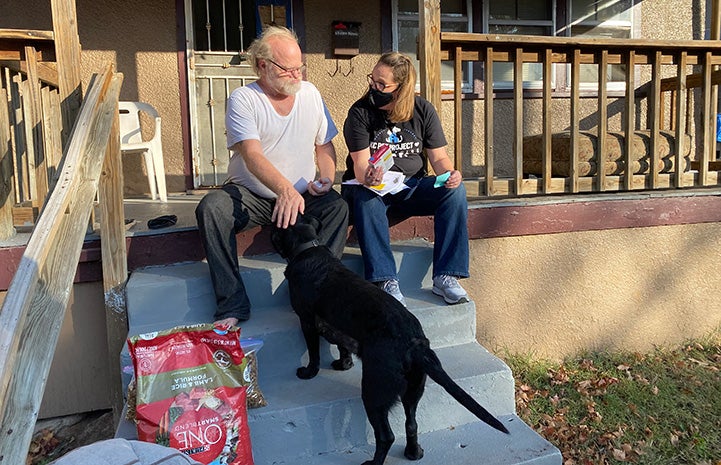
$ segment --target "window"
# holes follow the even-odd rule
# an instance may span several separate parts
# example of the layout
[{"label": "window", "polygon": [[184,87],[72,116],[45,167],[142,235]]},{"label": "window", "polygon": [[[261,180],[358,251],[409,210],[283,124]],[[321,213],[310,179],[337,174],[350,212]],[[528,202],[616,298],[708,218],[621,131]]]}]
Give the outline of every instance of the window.
[{"label": "window", "polygon": [[[394,48],[410,56],[414,61],[417,70],[419,69],[418,54],[418,32],[419,28],[418,11],[418,0],[393,0],[394,24]],[[464,0],[442,0],[441,5],[441,27],[442,31],[465,32],[473,31],[468,20],[471,16],[468,2]],[[448,62],[442,64],[441,73],[442,89],[453,89],[453,64]],[[470,64],[463,70],[463,83],[464,91],[470,91],[471,86],[469,78],[471,69]]]},{"label": "window", "polygon": [[[635,29],[634,0],[442,0],[441,5],[441,26],[443,31],[450,31],[555,36],[633,38]],[[394,0],[392,4],[394,29],[393,34],[395,48],[415,58],[417,65],[418,0]],[[511,89],[513,84],[513,68],[511,63],[495,63],[494,68],[494,88]],[[523,66],[524,88],[534,89],[542,86],[542,64],[530,63]],[[625,70],[623,65],[608,66],[609,90],[623,89],[625,85]],[[466,66],[463,71],[463,89],[466,93],[473,88],[472,82],[483,79],[479,67]],[[583,86],[594,90],[597,82],[597,68],[592,65],[581,65]],[[442,89],[453,89],[453,69],[451,63],[444,63],[441,68]],[[562,78],[558,84],[567,87],[570,82],[570,73],[566,72],[567,81]],[[557,88],[556,73],[554,68],[552,86]]]},{"label": "window", "polygon": [[[633,0],[608,0],[604,2],[590,2],[586,0],[571,0],[570,10],[571,12],[570,35],[576,37],[625,38],[633,38]],[[607,70],[607,77],[610,89],[625,89],[625,65],[610,65]],[[598,79],[598,68],[591,65],[580,65],[581,87],[595,87]]]}]

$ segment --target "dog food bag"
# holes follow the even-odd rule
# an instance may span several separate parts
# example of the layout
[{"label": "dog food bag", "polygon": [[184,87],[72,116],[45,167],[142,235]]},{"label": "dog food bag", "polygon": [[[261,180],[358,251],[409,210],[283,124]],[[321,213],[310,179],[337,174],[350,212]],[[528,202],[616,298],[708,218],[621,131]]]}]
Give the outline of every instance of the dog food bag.
[{"label": "dog food bag", "polygon": [[257,353],[263,345],[263,341],[255,338],[242,338],[240,341],[243,351],[247,359],[247,363],[243,375],[243,380],[247,387],[247,408],[259,408],[267,405],[267,402],[259,386],[258,377],[258,364]]},{"label": "dog food bag", "polygon": [[221,329],[209,324],[181,326],[167,330],[130,337],[128,343],[135,373],[136,389],[136,404],[135,411],[138,439],[175,448],[202,464],[253,465],[250,435],[247,419],[247,387],[243,374],[248,362],[240,343],[240,328]]}]

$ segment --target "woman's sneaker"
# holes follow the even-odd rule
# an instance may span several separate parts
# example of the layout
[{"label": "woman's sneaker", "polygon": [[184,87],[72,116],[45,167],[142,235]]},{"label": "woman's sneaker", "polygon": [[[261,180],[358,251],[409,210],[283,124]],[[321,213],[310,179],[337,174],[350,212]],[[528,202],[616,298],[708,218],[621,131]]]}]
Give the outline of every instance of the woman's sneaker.
[{"label": "woman's sneaker", "polygon": [[397,278],[375,283],[384,291],[392,296],[402,304],[406,306],[405,298],[404,297],[400,290]]},{"label": "woman's sneaker", "polygon": [[432,292],[437,295],[442,296],[446,303],[451,304],[465,303],[469,301],[467,292],[461,286],[455,277],[448,275],[440,275],[433,278],[433,285]]}]

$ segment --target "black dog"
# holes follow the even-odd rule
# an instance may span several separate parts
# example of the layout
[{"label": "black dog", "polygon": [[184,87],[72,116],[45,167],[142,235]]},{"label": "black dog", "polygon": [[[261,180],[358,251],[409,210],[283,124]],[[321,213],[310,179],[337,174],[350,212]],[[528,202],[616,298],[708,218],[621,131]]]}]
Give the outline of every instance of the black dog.
[{"label": "black dog", "polygon": [[460,403],[480,419],[499,431],[508,433],[504,425],[479,404],[448,376],[430,345],[417,318],[394,298],[347,268],[325,247],[318,244],[316,231],[319,224],[314,218],[300,217],[294,226],[284,229],[274,228],[271,237],[274,247],[288,262],[285,272],[289,287],[291,304],[299,318],[309,355],[309,366],[297,368],[297,376],[305,380],[313,377],[319,372],[319,335],[324,336],[330,343],[339,345],[340,358],[331,364],[335,370],[349,369],[353,365],[351,353],[355,353],[363,361],[362,388],[362,401],[375,436],[376,450],[372,461],[367,461],[362,465],[382,465],[395,438],[388,422],[389,409],[400,399],[406,415],[405,425],[407,441],[404,454],[410,460],[422,459],[423,451],[417,440],[416,408],[423,393],[427,374]]}]

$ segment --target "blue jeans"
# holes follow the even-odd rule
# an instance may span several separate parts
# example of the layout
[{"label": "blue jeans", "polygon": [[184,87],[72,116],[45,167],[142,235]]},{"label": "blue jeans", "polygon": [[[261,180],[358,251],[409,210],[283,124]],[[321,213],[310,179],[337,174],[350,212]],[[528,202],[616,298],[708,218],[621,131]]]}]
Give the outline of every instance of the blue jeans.
[{"label": "blue jeans", "polygon": [[373,283],[397,278],[395,262],[390,245],[390,236],[388,215],[395,217],[434,216],[434,230],[433,277],[445,274],[463,278],[469,276],[469,251],[467,221],[467,205],[466,192],[463,184],[454,189],[443,187],[434,188],[435,176],[421,178],[411,178],[405,182],[410,188],[393,195],[379,196],[365,187],[357,185],[342,185],[341,194],[348,203],[364,262],[365,278]]},{"label": "blue jeans", "polygon": [[[275,200],[259,197],[240,185],[226,184],[220,189],[212,190],[202,198],[195,211],[199,231],[206,254],[217,303],[215,321],[231,317],[245,320],[249,318],[251,305],[239,272],[236,233],[258,226],[270,224]],[[343,252],[347,235],[348,213],[347,205],[336,191],[332,190],[323,196],[313,196],[307,193],[303,194],[305,202],[305,215],[315,216],[322,224],[318,235],[319,243],[327,245],[336,257],[340,258]]]}]

